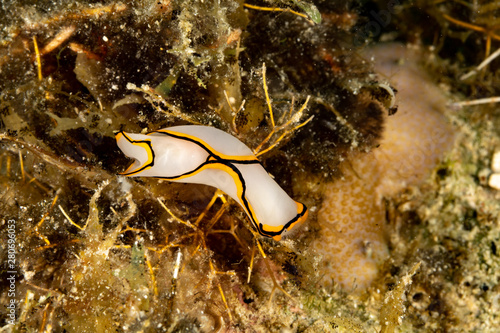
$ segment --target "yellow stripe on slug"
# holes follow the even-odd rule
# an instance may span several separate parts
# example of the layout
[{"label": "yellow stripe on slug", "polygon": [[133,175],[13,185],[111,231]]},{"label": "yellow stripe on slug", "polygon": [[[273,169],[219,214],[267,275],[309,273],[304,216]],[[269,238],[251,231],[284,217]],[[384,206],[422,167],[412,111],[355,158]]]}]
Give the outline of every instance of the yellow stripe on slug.
[{"label": "yellow stripe on slug", "polygon": [[117,142],[122,138],[123,134],[123,132],[121,131],[115,131],[115,139]]},{"label": "yellow stripe on slug", "polygon": [[133,145],[143,148],[146,152],[148,156],[147,161],[132,171],[130,171],[135,163],[131,164],[124,172],[120,173],[120,175],[131,176],[139,173],[150,168],[154,165],[154,153],[152,149],[150,140],[146,140],[136,141],[127,136],[124,132],[120,131],[115,136],[117,143],[122,137],[124,138]]},{"label": "yellow stripe on slug", "polygon": [[288,231],[292,229],[297,225],[307,220],[308,215],[308,211],[306,207],[302,203],[296,202],[297,206],[297,215],[294,222],[293,222],[287,226],[285,225],[276,226],[272,226],[264,224],[261,225],[260,233],[264,235],[272,238],[277,241],[281,241],[281,234],[285,228]]},{"label": "yellow stripe on slug", "polygon": [[[244,209],[249,217],[252,223],[261,235],[270,236],[263,230],[258,226],[261,225],[257,219],[256,215],[252,206],[248,201],[245,196],[244,191],[246,185],[245,184],[243,176],[241,175],[232,168],[227,164],[222,163],[211,157],[208,161],[214,163],[207,163],[195,171],[187,174],[176,177],[171,177],[167,178],[163,177],[158,178],[164,178],[169,180],[176,181],[191,177],[205,170],[210,169],[215,169],[220,170],[230,175],[232,178],[236,187],[236,194],[240,202],[239,203]],[[284,228],[281,226],[281,230]],[[278,236],[274,236],[275,239]]]},{"label": "yellow stripe on slug", "polygon": [[281,234],[286,226],[281,225],[279,226],[272,226],[264,224],[260,224],[261,228],[258,228],[260,234],[261,234],[268,237],[272,237],[275,241],[280,241],[282,237]]},{"label": "yellow stripe on slug", "polygon": [[288,231],[292,229],[297,225],[307,220],[308,216],[308,211],[304,205],[302,203],[296,202],[297,206],[297,214],[300,215],[302,214],[302,216],[298,217],[297,220],[290,224],[286,229]]}]

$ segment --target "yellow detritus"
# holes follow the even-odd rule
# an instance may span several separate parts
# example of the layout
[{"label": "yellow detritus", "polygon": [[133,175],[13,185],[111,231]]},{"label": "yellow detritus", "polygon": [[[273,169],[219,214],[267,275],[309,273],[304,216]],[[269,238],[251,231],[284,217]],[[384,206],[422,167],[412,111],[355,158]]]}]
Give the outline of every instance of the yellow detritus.
[{"label": "yellow detritus", "polygon": [[[307,96],[306,100],[302,106],[297,112],[293,113],[294,102],[294,98],[292,98],[291,107],[289,113],[284,113],[280,119],[281,125],[276,125],[274,118],[274,114],[271,101],[269,97],[268,89],[266,81],[266,70],[265,63],[263,63],[262,72],[263,88],[270,116],[272,128],[271,132],[266,137],[257,147],[253,149],[254,154],[258,157],[273,149],[287,136],[304,126],[312,120],[314,116],[309,117],[305,122],[299,123],[311,97]],[[281,131],[283,131],[282,134],[264,149],[263,148],[276,133]],[[285,121],[287,114],[289,119]]]},{"label": "yellow detritus", "polygon": [[86,227],[82,227],[75,223],[69,216],[62,207],[63,206],[59,205],[58,206],[59,209],[69,222],[76,227],[81,230],[84,230],[85,228]]},{"label": "yellow detritus", "polygon": [[61,29],[56,35],[50,42],[46,44],[40,52],[41,56],[51,52],[57,48],[72,36],[76,29],[75,25],[71,25]]},{"label": "yellow detritus", "polygon": [[279,12],[289,12],[293,14],[304,18],[310,22],[312,22],[313,21],[309,20],[308,16],[302,13],[297,12],[293,10],[287,8],[271,7],[267,7],[252,5],[245,3],[243,6],[250,9],[258,10],[262,11]]},{"label": "yellow detritus", "polygon": [[486,35],[486,36],[485,59],[490,55],[492,39],[500,41],[500,35],[493,32],[498,29],[498,25],[489,27],[484,27],[473,24],[456,19],[446,14],[443,14],[443,17],[447,20],[455,24],[468,29],[475,31],[480,32]]},{"label": "yellow detritus", "polygon": [[37,72],[39,81],[42,81],[43,77],[42,76],[41,63],[41,59],[39,50],[36,38],[37,37],[33,36],[33,43],[34,45],[35,55],[37,66]]},{"label": "yellow detritus", "polygon": [[266,100],[269,110],[271,121],[272,126],[273,128],[276,126],[274,121],[274,117],[272,109],[271,102],[269,97],[266,79],[266,70],[265,63],[263,63],[262,70],[262,76],[263,84]]}]

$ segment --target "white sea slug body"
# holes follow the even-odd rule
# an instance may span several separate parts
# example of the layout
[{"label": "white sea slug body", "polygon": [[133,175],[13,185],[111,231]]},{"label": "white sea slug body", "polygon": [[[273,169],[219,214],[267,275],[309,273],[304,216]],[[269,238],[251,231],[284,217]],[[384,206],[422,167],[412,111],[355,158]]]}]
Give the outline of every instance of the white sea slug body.
[{"label": "white sea slug body", "polygon": [[249,148],[236,138],[225,132],[212,127],[193,125],[185,125],[166,128],[146,134],[134,134],[121,131],[116,133],[117,146],[129,157],[136,160],[122,175],[133,177],[137,176],[162,178],[173,182],[194,183],[213,186],[223,191],[239,203],[248,215],[254,226],[261,235],[280,240],[283,235],[299,223],[307,220],[307,210],[306,206],[290,198],[287,194],[269,175]]}]

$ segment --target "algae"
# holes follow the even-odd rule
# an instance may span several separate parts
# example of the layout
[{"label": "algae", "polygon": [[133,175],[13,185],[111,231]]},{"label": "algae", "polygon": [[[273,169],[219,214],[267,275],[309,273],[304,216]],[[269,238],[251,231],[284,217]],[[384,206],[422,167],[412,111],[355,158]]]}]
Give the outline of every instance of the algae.
[{"label": "algae", "polygon": [[[329,290],[319,287],[318,256],[307,247],[320,231],[315,219],[325,181],[339,177],[338,164],[353,151],[368,151],[377,145],[383,126],[382,114],[395,111],[380,90],[387,83],[372,72],[370,60],[359,56],[364,44],[395,40],[424,49],[426,65],[455,102],[499,95],[498,59],[465,80],[458,80],[498,48],[498,2],[485,3],[475,3],[417,1],[403,4],[378,1],[272,1],[248,3],[241,1],[153,1],[145,0],[137,2],[43,1],[28,5],[24,0],[0,4],[1,27],[0,32],[0,255],[2,262],[0,298],[3,332],[45,331],[116,332],[128,331],[203,332],[226,330],[253,332],[376,332],[381,330],[407,332],[490,332],[500,325],[499,296],[500,193],[481,179],[500,146],[500,121],[498,104],[459,106],[447,115],[455,124],[459,138],[448,156],[423,187],[409,189],[386,204],[391,257],[383,266],[380,279],[361,296],[336,287]],[[254,149],[272,132],[261,161],[286,191],[312,208],[308,223],[292,238],[280,243],[255,237],[239,206],[211,188],[146,179],[127,180],[116,175],[129,163],[114,143],[113,130],[146,131],[186,123],[199,123],[227,130]],[[276,119],[296,119],[282,132],[274,133],[267,105],[271,104]],[[267,68],[268,101],[263,84],[263,62]],[[407,274],[418,261],[422,264],[411,280]],[[387,24],[379,23],[383,10],[390,14]],[[286,117],[302,109],[300,119]],[[314,116],[303,128],[292,129]],[[15,256],[9,250],[9,244],[15,244]]]}]

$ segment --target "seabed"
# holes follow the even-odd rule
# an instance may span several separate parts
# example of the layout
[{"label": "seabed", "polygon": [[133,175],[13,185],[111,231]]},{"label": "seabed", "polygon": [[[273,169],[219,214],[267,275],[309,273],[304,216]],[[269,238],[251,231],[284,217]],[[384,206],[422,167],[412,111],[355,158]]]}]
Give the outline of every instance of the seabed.
[{"label": "seabed", "polygon": [[[135,2],[49,1],[26,2],[4,1],[0,6],[0,254],[1,261],[0,332],[495,332],[500,326],[500,146],[500,2],[450,2],[318,1],[148,0]],[[423,182],[383,199],[386,215],[384,228],[389,257],[378,266],[379,273],[368,289],[345,289],[334,281],[326,284],[321,269],[322,257],[309,246],[321,237],[322,227],[318,217],[326,186],[342,178],[341,163],[378,148],[386,118],[397,112],[397,88],[374,70],[374,61],[365,50],[394,42],[418,55],[416,62],[447,98],[444,115],[453,128],[454,142]],[[173,183],[152,178],[126,178],[118,175],[131,163],[117,148],[113,132],[119,130],[141,133],[181,124],[200,124],[216,127],[237,137],[257,153],[263,165],[288,194],[310,207],[309,220],[287,239],[277,242],[257,235],[238,204],[216,189],[201,185]]]}]

